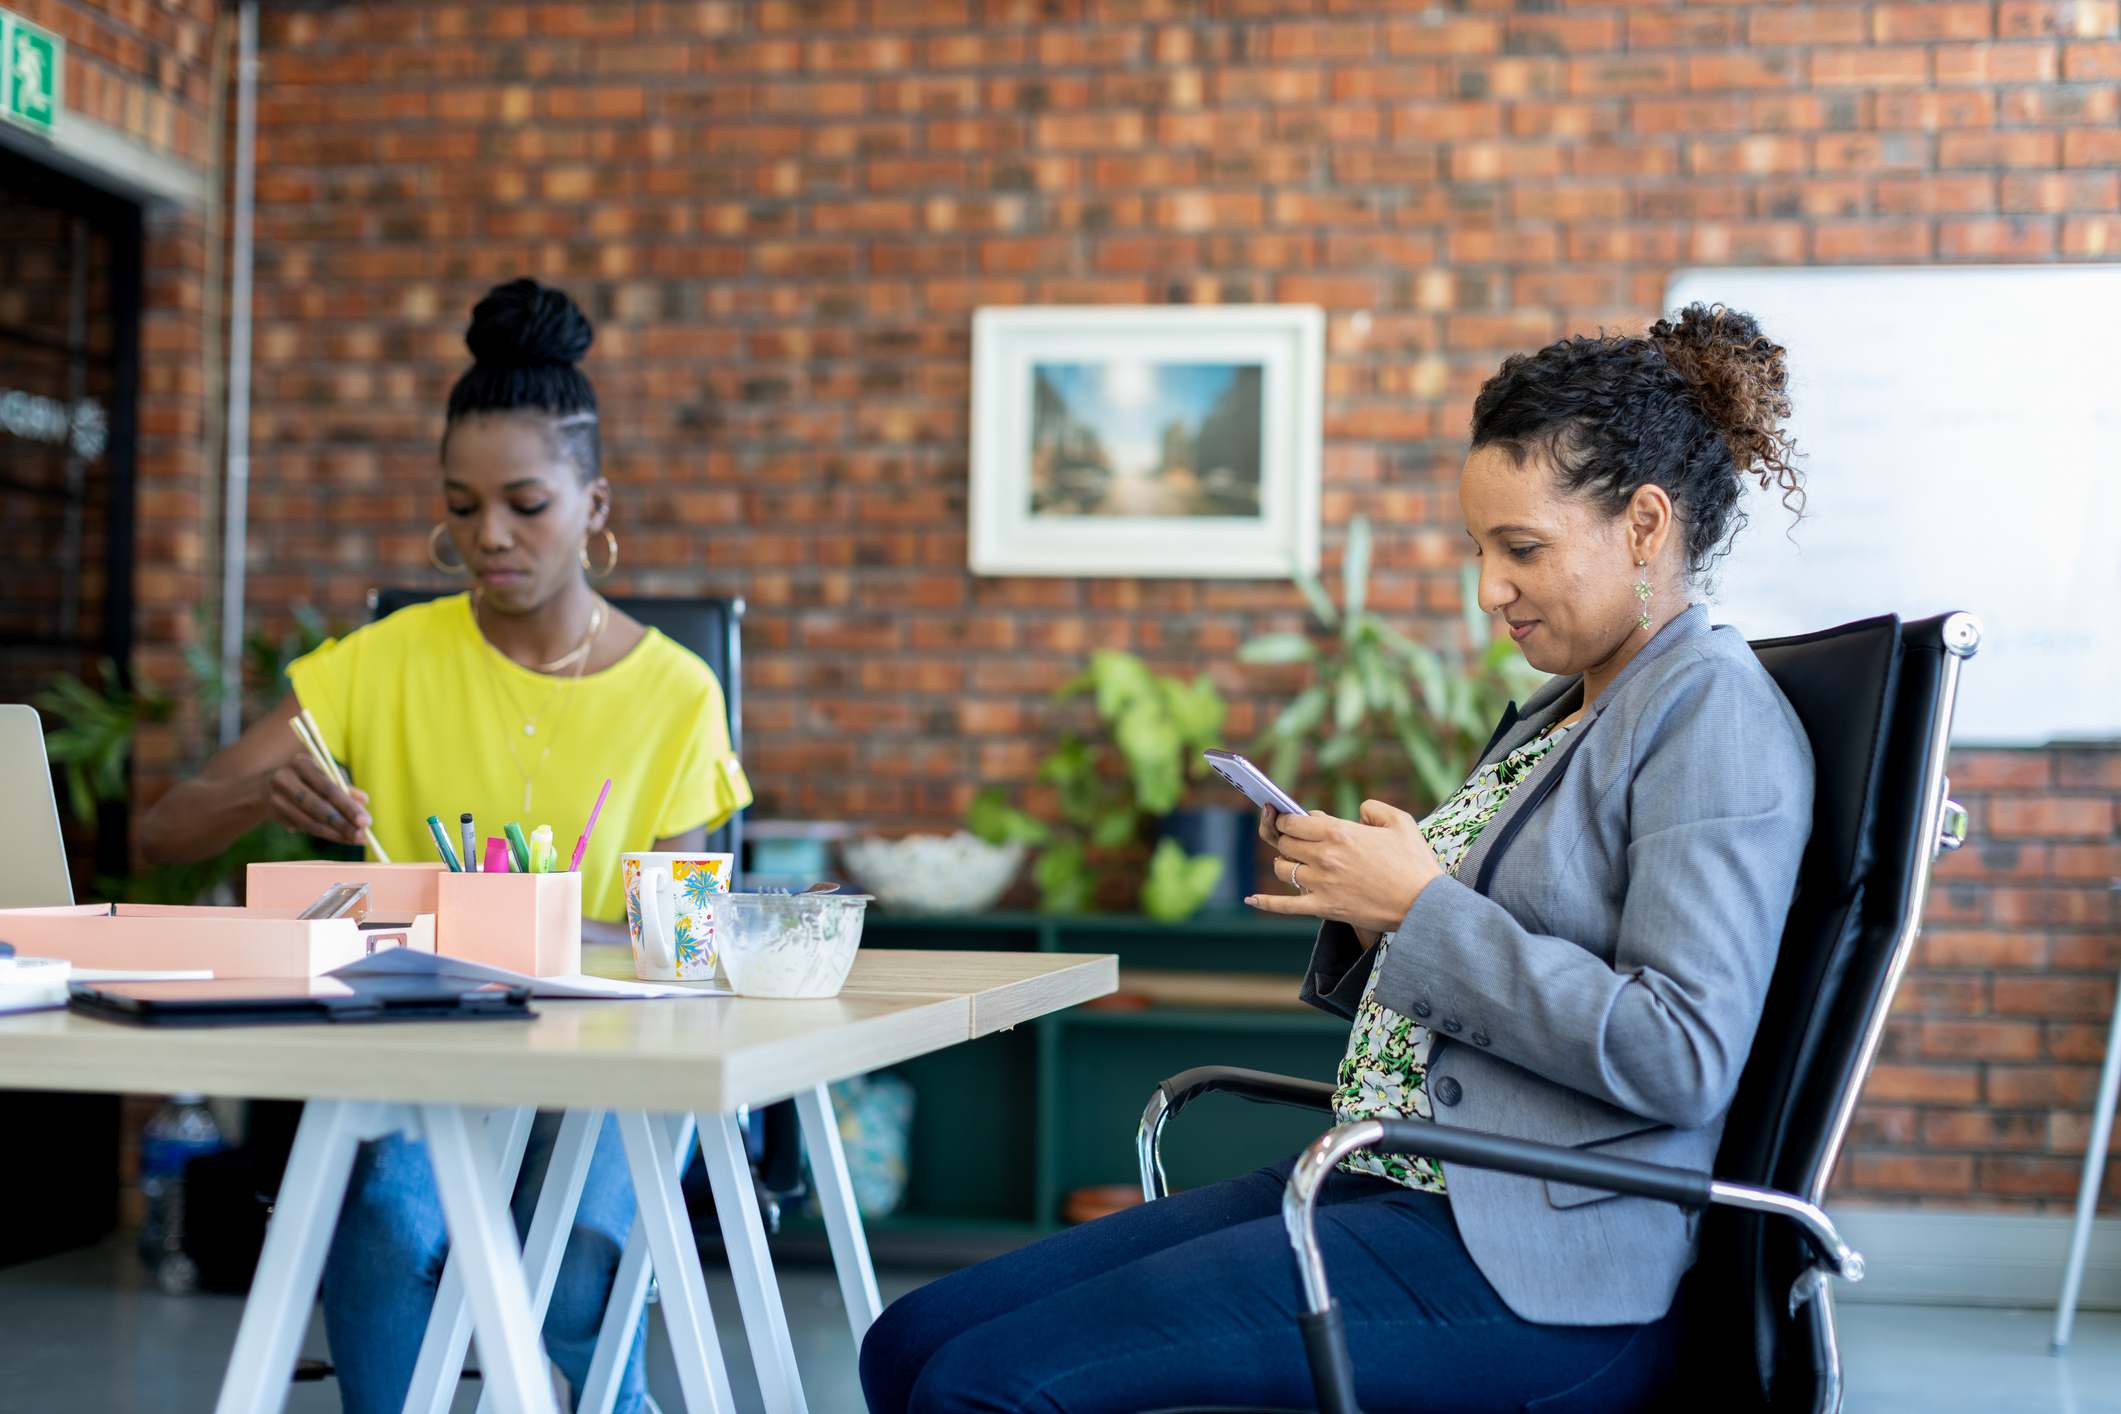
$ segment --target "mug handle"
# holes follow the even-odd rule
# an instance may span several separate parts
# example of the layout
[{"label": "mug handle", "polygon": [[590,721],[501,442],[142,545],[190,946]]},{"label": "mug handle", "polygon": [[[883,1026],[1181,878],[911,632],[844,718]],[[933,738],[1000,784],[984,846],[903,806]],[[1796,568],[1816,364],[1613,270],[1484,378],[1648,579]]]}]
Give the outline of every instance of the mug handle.
[{"label": "mug handle", "polygon": [[675,910],[669,901],[673,887],[671,871],[667,865],[644,865],[639,872],[639,903],[642,922],[642,944],[653,965],[664,968],[675,968],[674,949],[666,923]]}]

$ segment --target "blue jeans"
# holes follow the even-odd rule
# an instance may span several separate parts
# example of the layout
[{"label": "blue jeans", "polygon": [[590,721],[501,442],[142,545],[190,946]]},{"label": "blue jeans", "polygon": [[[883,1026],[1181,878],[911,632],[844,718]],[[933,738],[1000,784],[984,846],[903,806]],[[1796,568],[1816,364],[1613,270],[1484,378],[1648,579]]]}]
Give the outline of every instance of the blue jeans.
[{"label": "blue jeans", "polygon": [[[448,1250],[440,1203],[425,1144],[400,1134],[362,1144],[323,1275],[322,1298],[328,1340],[347,1414],[396,1414],[404,1404]],[[635,1204],[615,1123],[608,1117],[600,1132],[543,1328],[546,1351],[578,1393],[587,1375],[621,1253],[632,1225]],[[527,1230],[558,1128],[558,1115],[539,1113],[534,1123],[512,1206],[519,1233]],[[617,1414],[635,1414],[642,1408],[645,1319],[636,1329],[615,1407]]]},{"label": "blue jeans", "polygon": [[[1013,1411],[1083,1414],[1194,1404],[1252,1404],[1312,1408],[1313,1395],[1296,1318],[1304,1304],[1279,1209],[1290,1162],[1102,1218],[936,1281],[896,1301],[870,1330],[861,1350],[861,1375],[871,1414]],[[1317,1223],[1331,1288],[1343,1311],[1361,1405],[1366,1411],[1633,1410],[1651,1403],[1677,1356],[1672,1316],[1646,1326],[1548,1326],[1513,1315],[1478,1270],[1457,1234],[1448,1199],[1365,1176],[1335,1173],[1321,1194]]]}]

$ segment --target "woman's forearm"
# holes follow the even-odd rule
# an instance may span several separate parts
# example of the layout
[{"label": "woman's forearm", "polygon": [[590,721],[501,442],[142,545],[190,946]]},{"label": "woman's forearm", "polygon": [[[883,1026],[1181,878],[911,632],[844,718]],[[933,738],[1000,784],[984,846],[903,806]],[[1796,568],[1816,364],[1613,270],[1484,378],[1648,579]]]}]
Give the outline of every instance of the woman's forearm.
[{"label": "woman's forearm", "polygon": [[142,858],[148,865],[193,863],[220,852],[268,817],[271,772],[221,777],[201,777],[180,783],[157,801],[139,822],[139,845]]}]

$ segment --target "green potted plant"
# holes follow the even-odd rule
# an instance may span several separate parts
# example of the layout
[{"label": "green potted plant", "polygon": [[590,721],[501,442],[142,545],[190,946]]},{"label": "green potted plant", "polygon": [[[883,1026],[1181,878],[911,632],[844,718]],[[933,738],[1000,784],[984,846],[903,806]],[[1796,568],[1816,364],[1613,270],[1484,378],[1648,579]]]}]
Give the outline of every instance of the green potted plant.
[{"label": "green potted plant", "polygon": [[[1189,782],[1205,773],[1200,752],[1217,742],[1227,707],[1204,674],[1189,682],[1156,674],[1132,654],[1103,650],[1093,656],[1087,670],[1057,690],[1056,701],[1091,694],[1110,749],[1070,733],[1040,762],[1037,780],[1055,793],[1060,819],[1049,823],[1010,805],[1005,791],[992,786],[974,799],[967,828],[992,843],[1020,842],[1036,848],[1032,874],[1045,912],[1089,910],[1113,857],[1142,842],[1143,826],[1175,811]],[[1196,912],[1215,890],[1225,863],[1213,855],[1195,855],[1168,835],[1152,851],[1138,902],[1146,914],[1162,921],[1179,921]]]},{"label": "green potted plant", "polygon": [[1305,665],[1311,677],[1268,726],[1256,747],[1269,774],[1289,790],[1301,783],[1341,818],[1355,819],[1362,800],[1375,795],[1422,815],[1458,787],[1508,700],[1520,699],[1542,680],[1507,639],[1496,639],[1476,600],[1477,571],[1469,565],[1462,575],[1462,600],[1470,652],[1462,665],[1404,635],[1367,607],[1372,538],[1367,518],[1357,518],[1350,527],[1342,568],[1341,600],[1337,605],[1316,578],[1301,574],[1294,580],[1307,601],[1314,626],[1310,631],[1271,633],[1255,638],[1240,649],[1239,661],[1254,665]]}]

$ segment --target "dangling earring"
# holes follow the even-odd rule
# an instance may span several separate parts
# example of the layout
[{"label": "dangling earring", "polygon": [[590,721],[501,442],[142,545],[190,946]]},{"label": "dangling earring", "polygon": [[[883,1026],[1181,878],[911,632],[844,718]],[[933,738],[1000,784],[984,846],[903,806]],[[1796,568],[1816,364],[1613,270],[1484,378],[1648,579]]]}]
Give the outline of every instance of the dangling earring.
[{"label": "dangling earring", "polygon": [[428,543],[428,558],[430,563],[438,572],[455,577],[461,577],[468,573],[468,565],[460,560],[453,563],[446,561],[441,557],[440,546],[447,534],[446,523],[437,523],[431,531]]},{"label": "dangling earring", "polygon": [[615,571],[619,558],[619,542],[614,532],[607,528],[603,532],[607,553],[607,561],[601,569],[593,565],[588,554],[586,538],[578,557],[582,569],[594,580],[601,581],[609,578]]},{"label": "dangling earring", "polygon": [[1637,559],[1637,566],[1642,572],[1635,587],[1635,594],[1641,607],[1636,620],[1636,626],[1646,632],[1651,628],[1651,620],[1647,606],[1652,594],[1652,589],[1647,579],[1645,559]]}]

